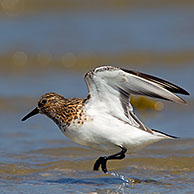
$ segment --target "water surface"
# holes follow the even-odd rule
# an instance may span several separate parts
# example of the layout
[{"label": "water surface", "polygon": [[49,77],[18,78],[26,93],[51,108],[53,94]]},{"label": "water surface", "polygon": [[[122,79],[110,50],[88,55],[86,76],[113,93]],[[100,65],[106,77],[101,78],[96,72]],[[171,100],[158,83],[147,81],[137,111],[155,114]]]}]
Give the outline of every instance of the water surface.
[{"label": "water surface", "polygon": [[[0,131],[0,140],[1,144],[0,155],[0,193],[175,193],[193,193],[194,189],[194,113],[193,109],[194,105],[193,74],[194,70],[193,7],[193,3],[185,4],[181,1],[175,7],[173,1],[166,3],[152,4],[151,1],[144,7],[142,3],[124,6],[117,10],[118,5],[114,5],[110,10],[110,2],[106,1],[106,10],[99,5],[100,9],[89,9],[82,6],[81,11],[77,8],[70,9],[73,5],[68,4],[66,9],[58,11],[41,7],[35,11],[35,7],[26,7],[25,12],[16,11],[17,6],[8,13],[1,10],[0,24],[1,28],[0,45],[0,120],[1,124]],[[101,171],[97,172],[92,171],[93,164],[98,157],[107,154],[91,150],[76,144],[67,139],[59,130],[52,121],[41,115],[33,117],[26,122],[21,122],[21,118],[36,106],[38,98],[44,93],[53,91],[68,97],[87,97],[87,88],[83,79],[84,72],[97,65],[114,64],[131,69],[140,70],[164,78],[177,84],[188,90],[192,96],[185,98],[189,105],[183,105],[160,101],[164,104],[164,109],[157,111],[153,109],[153,101],[148,101],[136,107],[136,112],[149,127],[180,137],[180,139],[164,141],[150,146],[136,154],[128,154],[124,161],[108,161],[108,169],[122,176],[104,175]],[[1,7],[5,8],[5,4]]]},{"label": "water surface", "polygon": [[[67,74],[59,73],[46,74],[41,76],[37,76],[35,81],[29,82],[29,80],[33,80],[33,75],[15,77],[11,76],[9,79],[14,85],[8,89],[3,88],[1,103],[1,129],[0,134],[1,148],[0,155],[1,153],[0,173],[1,183],[0,191],[10,193],[17,193],[21,192],[28,193],[86,193],[95,192],[99,193],[118,192],[131,193],[144,192],[149,193],[158,192],[163,193],[176,191],[180,193],[185,192],[192,192],[193,188],[194,154],[194,137],[193,130],[194,124],[193,119],[193,102],[192,97],[188,99],[190,104],[187,106],[169,103],[165,104],[165,108],[162,112],[150,111],[139,112],[140,116],[147,124],[147,125],[167,133],[181,137],[181,139],[165,141],[152,145],[140,152],[127,156],[125,160],[108,162],[108,167],[110,171],[114,171],[122,175],[129,180],[133,179],[133,181],[128,183],[123,182],[120,178],[109,175],[105,175],[101,172],[93,172],[92,169],[94,163],[98,156],[106,154],[87,149],[72,142],[65,137],[58,129],[53,122],[43,116],[36,116],[26,122],[20,122],[21,118],[35,106],[40,94],[53,90],[68,97],[75,96],[85,97],[88,93],[81,74],[76,73]],[[192,94],[193,93],[186,78],[190,73],[185,71],[187,76],[183,76],[183,80],[182,85],[187,85]],[[178,79],[180,71],[173,75],[172,80]],[[2,83],[6,83],[7,77],[1,76]],[[165,74],[167,78],[173,72],[169,72]],[[41,82],[40,87],[37,87],[36,82]],[[154,70],[156,74],[160,73]]]}]

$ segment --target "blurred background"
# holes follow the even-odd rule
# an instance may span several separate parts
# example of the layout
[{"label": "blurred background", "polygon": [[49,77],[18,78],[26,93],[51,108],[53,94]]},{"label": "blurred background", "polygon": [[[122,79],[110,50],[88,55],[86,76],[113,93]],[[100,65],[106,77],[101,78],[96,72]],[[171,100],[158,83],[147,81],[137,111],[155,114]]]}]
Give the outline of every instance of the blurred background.
[{"label": "blurred background", "polygon": [[[0,133],[1,150],[0,169],[0,191],[6,193],[63,193],[81,193],[83,189],[85,193],[95,192],[99,193],[118,192],[161,192],[185,192],[192,193],[194,186],[193,174],[194,168],[194,135],[193,131],[194,125],[193,97],[194,69],[194,1],[190,0],[97,0],[0,0],[0,120],[1,124]],[[46,92],[54,91],[67,97],[87,97],[87,88],[83,79],[84,73],[94,67],[109,64],[144,72],[157,76],[172,82],[188,90],[191,96],[185,98],[188,102],[188,106],[133,96],[132,101],[140,118],[149,126],[169,134],[181,137],[178,141],[166,141],[153,145],[134,155],[129,155],[125,161],[110,162],[110,170],[118,171],[129,178],[134,177],[143,180],[149,178],[161,182],[146,184],[135,184],[132,191],[130,186],[121,186],[122,182],[118,178],[101,176],[102,172],[94,173],[92,167],[94,161],[101,153],[96,153],[73,143],[61,134],[55,125],[49,120],[42,116],[35,117],[24,123],[20,121],[25,114],[34,108],[40,96]]]}]

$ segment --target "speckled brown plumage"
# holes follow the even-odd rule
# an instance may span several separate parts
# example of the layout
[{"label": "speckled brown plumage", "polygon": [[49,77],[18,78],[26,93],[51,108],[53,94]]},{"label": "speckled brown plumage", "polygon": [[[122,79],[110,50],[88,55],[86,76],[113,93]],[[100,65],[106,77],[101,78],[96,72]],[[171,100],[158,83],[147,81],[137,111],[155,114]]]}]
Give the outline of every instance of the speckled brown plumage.
[{"label": "speckled brown plumage", "polygon": [[38,103],[39,112],[46,115],[50,118],[63,130],[71,124],[76,124],[83,125],[85,120],[87,120],[87,116],[86,116],[83,108],[85,105],[86,100],[85,99],[77,98],[71,98],[67,99],[60,95],[55,93],[48,93],[43,95],[40,99]]}]

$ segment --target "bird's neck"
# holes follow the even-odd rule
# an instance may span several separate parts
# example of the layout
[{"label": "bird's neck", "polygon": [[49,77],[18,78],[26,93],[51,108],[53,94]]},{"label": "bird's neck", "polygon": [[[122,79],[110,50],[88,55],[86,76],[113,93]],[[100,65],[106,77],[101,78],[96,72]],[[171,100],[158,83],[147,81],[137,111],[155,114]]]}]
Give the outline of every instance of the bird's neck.
[{"label": "bird's neck", "polygon": [[61,106],[57,106],[51,111],[46,115],[50,118],[57,124],[60,129],[64,131],[71,123],[73,119],[78,119],[80,110],[81,110],[84,105],[84,99],[78,98],[71,98],[69,99],[65,99],[63,104],[62,102],[60,105]]}]

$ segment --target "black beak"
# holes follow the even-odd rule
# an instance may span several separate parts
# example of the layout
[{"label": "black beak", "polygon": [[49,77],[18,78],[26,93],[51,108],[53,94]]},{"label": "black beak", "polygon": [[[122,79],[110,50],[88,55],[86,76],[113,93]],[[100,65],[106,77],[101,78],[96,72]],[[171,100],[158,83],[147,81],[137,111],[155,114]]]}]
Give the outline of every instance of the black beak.
[{"label": "black beak", "polygon": [[24,117],[23,117],[21,121],[24,121],[33,116],[39,113],[39,109],[37,107],[29,113]]}]

